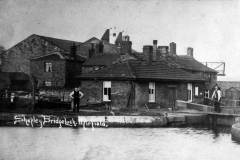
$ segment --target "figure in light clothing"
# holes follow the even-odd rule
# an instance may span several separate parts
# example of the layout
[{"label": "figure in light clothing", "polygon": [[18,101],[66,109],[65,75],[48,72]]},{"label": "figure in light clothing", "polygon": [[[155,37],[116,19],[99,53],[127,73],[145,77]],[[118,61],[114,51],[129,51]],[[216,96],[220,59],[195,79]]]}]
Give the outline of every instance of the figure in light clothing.
[{"label": "figure in light clothing", "polygon": [[79,111],[80,103],[80,99],[85,95],[79,90],[81,89],[76,87],[70,94],[70,96],[73,100],[73,106],[74,104],[73,109],[73,111],[78,113]]},{"label": "figure in light clothing", "polygon": [[214,91],[212,95],[212,99],[214,102],[214,110],[219,113],[221,112],[220,106],[221,102],[221,98],[222,96],[220,87],[217,85],[214,87]]}]

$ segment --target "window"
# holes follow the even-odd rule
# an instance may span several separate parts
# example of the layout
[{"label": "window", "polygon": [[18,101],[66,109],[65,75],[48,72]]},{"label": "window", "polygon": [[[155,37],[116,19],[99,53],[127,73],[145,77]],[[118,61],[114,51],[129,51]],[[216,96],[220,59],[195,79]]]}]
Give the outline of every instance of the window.
[{"label": "window", "polygon": [[101,68],[97,66],[94,66],[93,69],[95,71],[99,70]]},{"label": "window", "polygon": [[195,86],[194,90],[194,94],[195,96],[199,96],[199,87],[197,86]]},{"label": "window", "polygon": [[104,81],[103,84],[103,101],[106,102],[111,101],[111,81]]},{"label": "window", "polygon": [[205,90],[204,98],[205,96],[205,98],[209,98],[210,97],[209,90]]},{"label": "window", "polygon": [[193,88],[192,87],[192,83],[188,83],[187,86],[187,90],[188,96],[187,94],[188,100],[189,101],[191,102],[192,100],[192,92]]},{"label": "window", "polygon": [[45,72],[52,72],[52,63],[48,62],[45,62]]},{"label": "window", "polygon": [[150,103],[154,103],[155,101],[155,83],[153,82],[149,82],[149,101]]},{"label": "window", "polygon": [[45,86],[52,86],[52,82],[50,81],[45,81],[44,84],[45,82]]}]

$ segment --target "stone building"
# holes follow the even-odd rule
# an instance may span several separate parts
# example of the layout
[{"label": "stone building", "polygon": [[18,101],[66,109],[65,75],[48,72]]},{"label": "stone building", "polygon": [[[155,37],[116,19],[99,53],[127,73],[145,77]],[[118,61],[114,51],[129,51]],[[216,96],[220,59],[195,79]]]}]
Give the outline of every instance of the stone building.
[{"label": "stone building", "polygon": [[36,78],[38,88],[47,88],[51,87],[56,88],[70,88],[81,85],[74,81],[74,76],[80,74],[81,74],[81,69],[82,63],[86,60],[82,56],[76,55],[73,53],[70,54],[62,52],[55,52],[42,56],[36,57],[31,59],[30,72],[33,77]]},{"label": "stone building", "polygon": [[233,107],[240,106],[240,82],[238,81],[218,81],[217,83],[221,89],[222,93],[222,103],[227,107]]},{"label": "stone building", "polygon": [[101,102],[111,103],[111,106],[116,109],[125,108],[142,108],[147,106],[150,107],[174,107],[176,99],[181,100],[202,103],[204,96],[209,96],[209,90],[216,82],[216,76],[217,72],[205,66],[193,58],[193,50],[188,51],[188,55],[182,56],[176,55],[176,43],[171,43],[169,49],[166,47],[156,47],[156,41],[154,41],[154,46],[143,46],[143,53],[144,60],[134,59],[136,60],[129,60],[113,64],[107,67],[80,75],[77,77],[82,84],[85,94],[85,101],[82,103],[103,103]]},{"label": "stone building", "polygon": [[71,47],[73,44],[78,45],[81,43],[72,41],[59,39],[48,37],[33,34],[22,41],[18,43],[9,49],[3,54],[2,65],[2,71],[5,72],[21,72],[25,73],[29,75],[30,73],[30,60],[33,58],[46,55],[53,52],[70,52]]}]

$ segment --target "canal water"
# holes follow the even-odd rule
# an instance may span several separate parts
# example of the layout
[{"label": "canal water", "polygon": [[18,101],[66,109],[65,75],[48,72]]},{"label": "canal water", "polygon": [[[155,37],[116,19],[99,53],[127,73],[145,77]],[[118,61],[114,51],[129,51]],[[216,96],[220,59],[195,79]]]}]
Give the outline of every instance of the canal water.
[{"label": "canal water", "polygon": [[238,160],[240,156],[240,145],[232,139],[228,129],[212,130],[205,128],[105,128],[86,129],[58,128],[22,128],[0,127],[0,160],[26,160],[39,159],[44,160],[48,159],[55,160],[97,160],[95,159],[105,160],[171,160],[175,159],[180,160],[227,160]]}]

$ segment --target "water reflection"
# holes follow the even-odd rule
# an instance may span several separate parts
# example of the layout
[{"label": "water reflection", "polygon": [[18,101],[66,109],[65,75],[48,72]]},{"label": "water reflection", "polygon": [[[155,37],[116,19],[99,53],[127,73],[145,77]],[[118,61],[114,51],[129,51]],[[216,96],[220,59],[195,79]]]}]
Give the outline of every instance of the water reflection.
[{"label": "water reflection", "polygon": [[227,159],[229,160],[238,159],[240,155],[240,144],[231,139],[230,128],[226,128],[220,127],[213,129],[206,127],[200,127],[194,128],[190,127],[182,128],[105,128],[86,129],[56,128],[14,128],[0,127],[0,159],[18,159],[22,160],[29,159],[69,159],[85,159],[89,160],[94,159],[104,159],[108,160],[112,159],[127,160],[131,159],[135,160],[142,159],[170,160],[174,159],[183,160],[187,159],[208,160],[216,159],[220,160]]}]

